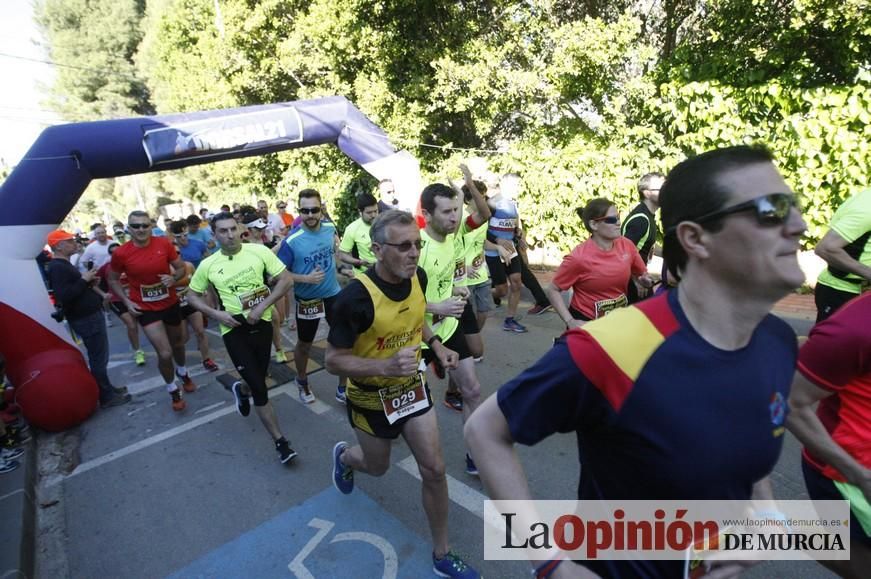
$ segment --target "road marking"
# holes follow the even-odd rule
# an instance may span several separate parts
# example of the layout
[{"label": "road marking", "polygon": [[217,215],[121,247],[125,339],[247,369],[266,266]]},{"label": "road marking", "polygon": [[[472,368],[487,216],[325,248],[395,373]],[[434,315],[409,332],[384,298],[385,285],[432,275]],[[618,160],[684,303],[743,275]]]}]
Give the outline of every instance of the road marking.
[{"label": "road marking", "polygon": [[216,336],[220,338],[223,335],[219,332],[221,331],[210,329],[212,328],[208,328],[204,330],[206,332]]},{"label": "road marking", "polygon": [[18,489],[2,496],[0,496],[0,501],[2,501],[8,498],[10,498],[18,494],[23,493],[25,492],[23,488],[22,489]]},{"label": "road marking", "polygon": [[[220,409],[148,438],[142,440],[128,446],[80,464],[70,473],[59,480],[70,478],[111,462],[148,447],[161,442],[210,422],[216,419],[236,411],[235,405]],[[310,405],[302,403],[295,395],[297,391],[295,382],[292,381],[270,390],[270,394],[286,394],[316,414],[320,415],[330,410],[330,406],[318,401]]]},{"label": "road marking", "polygon": [[[151,391],[166,385],[162,377],[159,374],[137,382],[129,383],[127,384],[128,392],[135,395]],[[189,375],[193,378],[207,374],[210,372],[205,369],[194,371],[189,371]]]},{"label": "road marking", "polygon": [[[449,475],[446,476],[448,486],[449,498],[458,505],[473,514],[482,519],[484,518],[484,502],[488,500],[486,496]],[[410,455],[395,465],[408,473],[418,480],[422,480],[419,471],[417,463],[413,455]]]},{"label": "road marking", "polygon": [[227,402],[223,401],[216,403],[205,407],[198,410],[194,413],[195,415],[210,411],[222,406]]},{"label": "road marking", "polygon": [[143,407],[132,410],[127,413],[128,416],[132,416],[146,409],[157,405],[157,402],[151,402]]}]

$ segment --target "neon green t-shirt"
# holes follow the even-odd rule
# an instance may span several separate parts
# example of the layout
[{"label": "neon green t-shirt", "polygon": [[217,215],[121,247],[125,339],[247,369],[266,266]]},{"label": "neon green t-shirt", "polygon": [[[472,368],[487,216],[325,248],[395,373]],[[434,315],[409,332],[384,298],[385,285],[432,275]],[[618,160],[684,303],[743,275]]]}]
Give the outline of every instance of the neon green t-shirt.
[{"label": "neon green t-shirt", "polygon": [[474,286],[486,282],[491,278],[486,264],[484,252],[484,244],[487,232],[487,222],[471,230],[465,219],[457,237],[462,236],[463,244],[463,261],[465,270],[462,280],[458,282],[455,279],[455,286]]},{"label": "neon green t-shirt", "polygon": [[[347,226],[339,246],[340,251],[351,253],[356,245],[359,259],[372,264],[376,262],[375,256],[371,249],[371,243],[370,234],[371,224],[366,224],[361,217]],[[362,273],[370,266],[354,267],[354,270],[358,273]]]},{"label": "neon green t-shirt", "polygon": [[[425,295],[427,303],[437,303],[447,300],[452,296],[455,267],[455,234],[449,234],[443,242],[436,241],[429,236],[425,230],[421,230],[421,239],[423,244],[418,265],[427,273],[427,287]],[[459,323],[457,318],[448,316],[434,319],[434,314],[427,312],[424,320],[443,341],[447,341],[457,329]]]},{"label": "neon green t-shirt", "polygon": [[[233,315],[246,314],[269,295],[270,291],[266,283],[266,279],[280,274],[287,268],[267,247],[256,244],[243,244],[240,251],[231,257],[219,252],[208,257],[201,262],[189,284],[189,288],[198,293],[204,293],[210,283],[214,287],[224,310]],[[265,321],[271,321],[273,307],[269,307],[261,318]],[[222,335],[233,329],[222,324],[220,326]]]},{"label": "neon green t-shirt", "polygon": [[[864,265],[871,266],[871,235],[867,235],[871,230],[871,187],[851,197],[841,205],[832,217],[831,229],[849,243],[845,249],[852,257]],[[822,271],[817,282],[829,287],[846,292],[860,294],[866,281],[859,276],[849,273],[844,276],[836,276],[832,274],[831,266]]]}]

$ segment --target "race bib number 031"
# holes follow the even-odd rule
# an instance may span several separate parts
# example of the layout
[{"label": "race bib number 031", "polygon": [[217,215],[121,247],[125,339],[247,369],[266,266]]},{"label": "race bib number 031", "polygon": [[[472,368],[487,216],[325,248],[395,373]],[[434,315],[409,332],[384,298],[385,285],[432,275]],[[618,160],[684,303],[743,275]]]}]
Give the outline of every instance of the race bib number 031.
[{"label": "race bib number 031", "polygon": [[624,293],[619,296],[619,297],[611,299],[595,302],[595,318],[597,319],[606,315],[614,310],[628,305],[628,300]]},{"label": "race bib number 031", "polygon": [[261,303],[270,295],[270,291],[268,287],[264,285],[257,288],[256,289],[238,296],[243,311],[251,310]]},{"label": "race bib number 031", "polygon": [[297,316],[299,319],[310,320],[325,318],[325,305],[323,299],[316,299],[314,300],[299,300],[297,303]]},{"label": "race bib number 031", "polygon": [[431,403],[426,394],[423,374],[419,373],[415,381],[408,385],[393,386],[380,389],[379,392],[384,412],[389,424],[394,424],[399,419],[429,407]]},{"label": "race bib number 031", "polygon": [[169,289],[162,283],[156,283],[158,284],[145,285],[141,285],[140,288],[141,297],[143,302],[154,302],[161,301],[169,297]]}]

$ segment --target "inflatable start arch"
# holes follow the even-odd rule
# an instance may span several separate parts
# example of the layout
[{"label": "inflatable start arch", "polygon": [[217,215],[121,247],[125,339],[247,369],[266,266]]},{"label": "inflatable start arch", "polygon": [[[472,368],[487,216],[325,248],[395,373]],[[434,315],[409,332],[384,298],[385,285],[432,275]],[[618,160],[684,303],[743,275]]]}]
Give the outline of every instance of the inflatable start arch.
[{"label": "inflatable start arch", "polygon": [[315,145],[333,144],[377,179],[392,178],[403,209],[413,210],[420,187],[418,162],[407,152],[394,149],[385,133],[343,97],[335,97],[214,111],[60,125],[46,128],[0,189],[0,286],[0,349],[7,361],[7,371],[17,393],[17,400],[29,421],[42,429],[57,431],[74,426],[88,417],[96,406],[98,388],[65,328],[51,317],[52,308],[35,260],[45,243],[47,234],[62,222],[92,180],[164,170]]}]

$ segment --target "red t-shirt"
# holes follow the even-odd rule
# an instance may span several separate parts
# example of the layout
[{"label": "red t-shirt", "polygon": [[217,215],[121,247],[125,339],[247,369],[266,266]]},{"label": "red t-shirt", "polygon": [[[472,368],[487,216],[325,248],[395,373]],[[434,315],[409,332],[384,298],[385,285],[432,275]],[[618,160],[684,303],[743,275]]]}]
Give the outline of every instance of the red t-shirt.
[{"label": "red t-shirt", "polygon": [[562,291],[571,288],[573,293],[570,306],[591,319],[601,317],[616,308],[627,305],[628,301],[625,294],[631,275],[639,276],[646,273],[646,267],[635,245],[625,237],[616,238],[611,249],[603,251],[592,238],[579,245],[569,254],[565,256],[553,279],[554,285]]},{"label": "red t-shirt", "polygon": [[[871,324],[871,293],[865,293],[844,305],[834,314],[813,328],[799,354],[798,369],[806,379],[823,389],[834,393],[819,402],[817,415],[835,442],[866,468],[871,468],[871,335],[867,332]],[[803,455],[807,461],[828,478],[846,483],[841,473],[804,449]]]},{"label": "red t-shirt", "polygon": [[172,273],[170,263],[178,259],[179,255],[173,244],[165,237],[152,237],[146,247],[139,248],[130,240],[116,249],[112,256],[111,267],[116,273],[126,273],[129,287],[129,297],[141,310],[150,311],[164,310],[178,302],[175,287],[166,288],[161,282],[159,275]]}]

